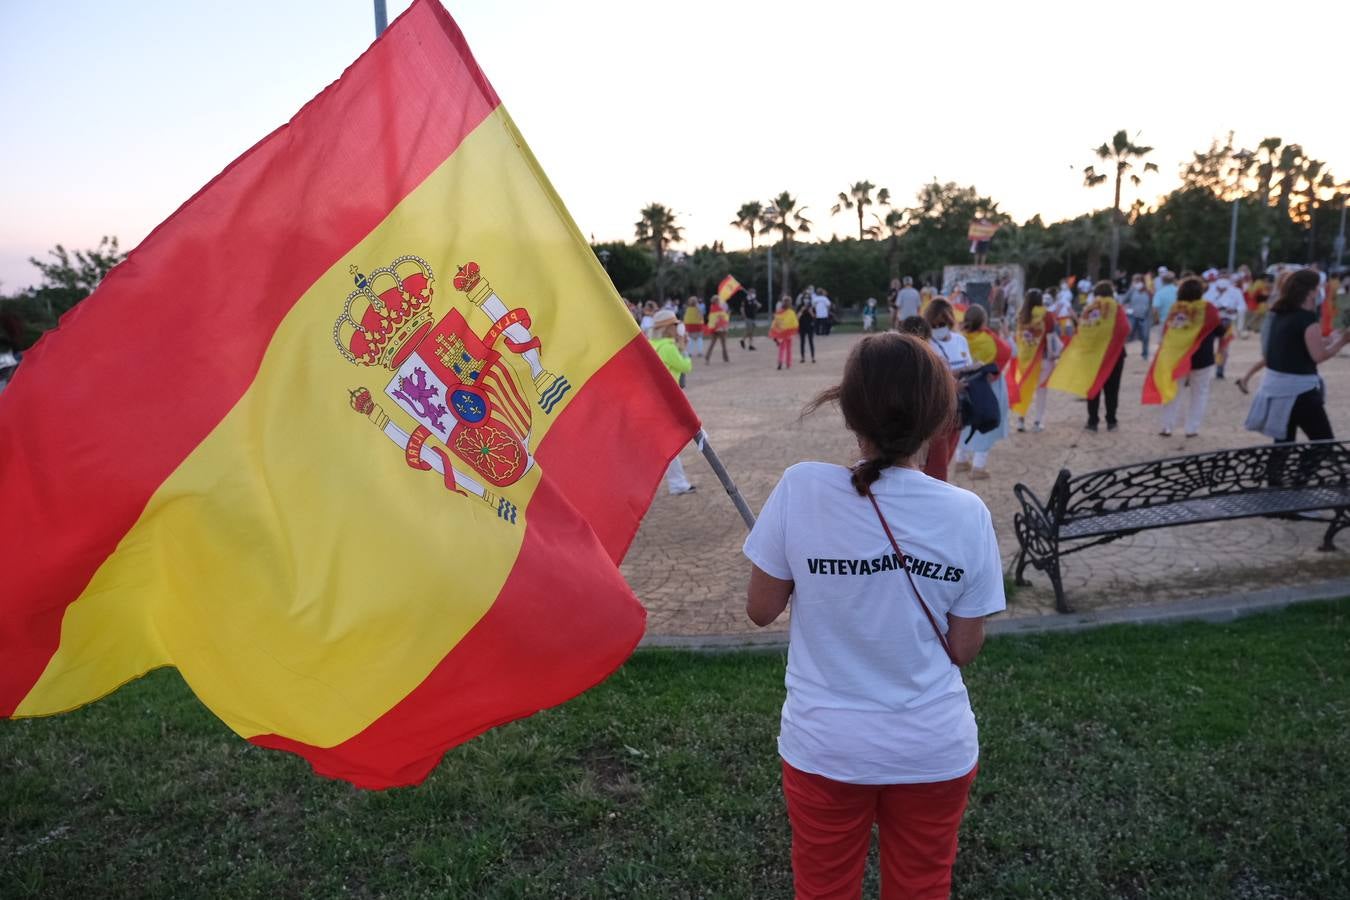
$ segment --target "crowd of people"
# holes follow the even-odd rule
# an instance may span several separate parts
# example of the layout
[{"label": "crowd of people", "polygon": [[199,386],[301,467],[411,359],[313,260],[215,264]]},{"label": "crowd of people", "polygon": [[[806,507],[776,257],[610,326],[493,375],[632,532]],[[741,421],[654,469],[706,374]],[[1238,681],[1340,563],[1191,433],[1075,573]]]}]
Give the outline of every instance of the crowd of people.
[{"label": "crowd of people", "polygon": [[[1056,285],[1019,294],[1005,277],[994,284],[985,304],[973,304],[959,283],[945,295],[908,277],[893,280],[886,301],[892,330],[919,336],[946,361],[959,386],[960,423],[932,440],[923,471],[944,480],[953,468],[974,480],[989,479],[990,452],[1012,432],[1043,432],[1052,390],[1085,400],[1085,431],[1118,430],[1121,382],[1132,345],[1149,367],[1141,403],[1158,406],[1157,434],[1168,438],[1179,428],[1186,437],[1195,437],[1203,427],[1213,382],[1224,379],[1231,341],[1261,332],[1263,362],[1234,380],[1238,390],[1248,394],[1258,371],[1267,370],[1252,408],[1268,409],[1273,396],[1291,401],[1274,405],[1275,416],[1259,415],[1248,427],[1265,434],[1302,432],[1312,440],[1333,436],[1315,367],[1345,346],[1350,321],[1334,327],[1323,303],[1350,310],[1350,279],[1329,279],[1317,268],[1276,270],[1256,277],[1246,268],[1176,273],[1162,266],[1153,271],[1100,280],[1065,278]],[[691,360],[690,367],[669,366],[683,387],[696,356],[710,366],[719,350],[723,363],[730,362],[729,335],[745,352],[757,351],[756,337],[774,342],[778,370],[816,360],[816,338],[829,335],[838,313],[827,289],[809,286],[796,296],[782,295],[774,307],[766,332],[759,329],[760,302],[753,287],[728,298],[716,296],[629,306],[648,338],[670,340],[666,353],[677,352]],[[876,330],[880,318],[875,300],[863,306],[863,331]],[[684,493],[688,482],[680,472],[669,480],[672,493]],[[1289,341],[1306,338],[1303,354],[1291,353]]]},{"label": "crowd of people", "polygon": [[[702,358],[707,365],[713,365],[713,358],[719,351],[723,363],[729,363],[728,336],[734,336],[743,351],[757,351],[756,337],[761,335],[760,315],[764,308],[754,288],[739,290],[730,298],[715,294],[707,298],[692,295],[682,301],[671,298],[661,302],[650,300],[640,305],[630,300],[628,309],[645,335],[652,339],[655,316],[663,310],[678,317],[677,335],[691,358]],[[793,347],[797,348],[796,360],[799,364],[816,363],[815,337],[829,335],[837,319],[837,311],[827,289],[809,285],[795,297],[784,293],[775,304],[765,336],[777,346],[777,369],[791,369],[794,360]],[[873,298],[864,308],[864,331],[875,330],[876,302]]]}]

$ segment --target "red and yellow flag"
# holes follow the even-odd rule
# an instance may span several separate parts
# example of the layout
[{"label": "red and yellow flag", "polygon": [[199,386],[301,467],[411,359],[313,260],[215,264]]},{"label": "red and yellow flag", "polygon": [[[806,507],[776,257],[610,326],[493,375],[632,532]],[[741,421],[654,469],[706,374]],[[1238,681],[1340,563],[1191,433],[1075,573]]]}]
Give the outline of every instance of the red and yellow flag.
[{"label": "red and yellow flag", "polygon": [[1053,372],[1047,382],[1047,386],[1082,398],[1091,398],[1097,395],[1121,357],[1129,332],[1128,320],[1123,309],[1115,299],[1110,297],[1094,297],[1079,317],[1077,329],[1072,341],[1068,342]]},{"label": "red and yellow flag", "polygon": [[799,319],[794,309],[787,308],[775,313],[769,331],[769,338],[775,341],[785,339],[789,340],[799,332]]},{"label": "red and yellow flag", "polygon": [[974,332],[967,332],[966,336],[972,357],[975,361],[984,364],[994,363],[1002,373],[1012,357],[1012,349],[1008,343],[988,328],[982,328]]},{"label": "red and yellow flag", "polygon": [[725,303],[729,301],[736,293],[742,290],[742,286],[735,277],[729,274],[719,283],[718,290],[718,297]]},{"label": "red and yellow flag", "polygon": [[1142,403],[1155,405],[1169,403],[1176,397],[1179,382],[1190,372],[1191,357],[1203,339],[1219,325],[1219,316],[1216,306],[1201,299],[1192,301],[1175,301],[1169,311],[1159,349],[1149,368],[1142,388]]},{"label": "red and yellow flag", "polygon": [[1016,362],[1008,368],[1006,377],[1010,407],[1013,412],[1021,416],[1025,416],[1041,383],[1041,374],[1047,341],[1056,327],[1055,316],[1043,307],[1035,307],[1031,312],[1030,321],[1024,324],[1019,322],[1016,338]]},{"label": "red and yellow flag", "polygon": [[718,333],[727,331],[730,326],[730,315],[724,301],[719,299],[710,303],[707,319],[706,330],[711,333]]},{"label": "red and yellow flag", "polygon": [[694,414],[618,297],[442,6],[418,0],[341,78],[187,201],[34,350],[0,400],[0,498],[25,533],[0,540],[0,716],[37,716],[77,708],[158,666],[175,665],[201,700],[233,730],[257,744],[303,755],[319,773],[376,788],[420,782],[449,748],[497,725],[564,701],[602,680],[626,659],[643,632],[645,613],[617,569],[668,462],[698,429]]}]

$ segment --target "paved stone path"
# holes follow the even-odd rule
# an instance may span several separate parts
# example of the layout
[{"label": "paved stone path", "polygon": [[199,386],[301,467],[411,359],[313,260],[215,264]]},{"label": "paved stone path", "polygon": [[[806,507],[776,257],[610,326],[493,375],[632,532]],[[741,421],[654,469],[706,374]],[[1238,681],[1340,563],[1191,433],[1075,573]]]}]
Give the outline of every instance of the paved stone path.
[{"label": "paved stone path", "polygon": [[[1250,519],[1146,532],[1068,557],[1062,567],[1066,593],[1082,612],[1321,581],[1350,575],[1350,532],[1340,535],[1341,551],[1329,554],[1316,551],[1324,529],[1316,524]],[[829,408],[800,419],[803,404],[837,379],[856,335],[836,334],[817,339],[817,363],[776,372],[774,346],[762,339],[755,354],[731,345],[731,363],[696,361],[687,392],[712,441],[753,510],[757,512],[786,466],[808,458],[846,464],[856,457],[856,446],[837,411]],[[1171,455],[1263,443],[1264,438],[1241,429],[1250,399],[1238,392],[1232,380],[1258,358],[1257,339],[1233,342],[1228,381],[1215,381],[1205,421],[1198,438],[1158,437],[1158,410],[1138,403],[1147,366],[1137,343],[1128,345],[1117,433],[1083,431],[1085,404],[1067,395],[1051,391],[1044,433],[1014,433],[990,452],[990,480],[971,482],[966,474],[953,475],[955,483],[979,493],[991,510],[1006,566],[1016,554],[1014,484],[1024,482],[1044,500],[1061,466],[1075,473]],[[744,616],[744,591],[749,565],[739,550],[747,530],[703,458],[691,446],[681,456],[698,492],[672,498],[662,486],[621,569],[648,610],[648,635],[734,635],[759,631]],[[1320,367],[1329,391],[1328,409],[1339,435],[1350,433],[1350,356],[1344,354]],[[1010,599],[1008,617],[1055,615],[1049,579],[1029,568],[1031,587],[1018,589]],[[770,630],[785,630],[785,619]]]}]

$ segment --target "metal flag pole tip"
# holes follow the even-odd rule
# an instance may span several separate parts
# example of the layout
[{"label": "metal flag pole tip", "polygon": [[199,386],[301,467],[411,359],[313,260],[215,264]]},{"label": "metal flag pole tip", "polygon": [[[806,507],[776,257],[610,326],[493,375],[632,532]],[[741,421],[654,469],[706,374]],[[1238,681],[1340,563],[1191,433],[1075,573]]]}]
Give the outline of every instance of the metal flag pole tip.
[{"label": "metal flag pole tip", "polygon": [[707,437],[706,431],[700,429],[694,440],[695,445],[705,457],[749,529],[754,527],[755,517]]}]

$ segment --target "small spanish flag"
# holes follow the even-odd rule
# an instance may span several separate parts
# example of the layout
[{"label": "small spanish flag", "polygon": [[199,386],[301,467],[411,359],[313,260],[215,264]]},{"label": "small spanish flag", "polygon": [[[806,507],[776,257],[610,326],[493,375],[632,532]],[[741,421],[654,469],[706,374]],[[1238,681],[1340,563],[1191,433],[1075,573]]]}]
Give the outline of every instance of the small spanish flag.
[{"label": "small spanish flag", "polygon": [[1026,415],[1041,384],[1041,374],[1047,343],[1055,328],[1055,316],[1043,307],[1035,307],[1031,312],[1030,320],[1024,324],[1019,322],[1016,337],[1016,358],[1014,363],[1008,367],[1006,378],[1011,411],[1021,416]]},{"label": "small spanish flag", "polygon": [[334,83],[185,203],[37,346],[0,399],[0,499],[23,533],[0,541],[0,716],[38,716],[77,708],[158,666],[174,665],[198,697],[233,730],[258,745],[299,753],[320,773],[372,789],[421,782],[447,749],[497,725],[565,701],[602,680],[625,660],[643,633],[645,613],[617,569],[669,461],[698,429],[697,419],[619,298],[442,6],[419,0]]},{"label": "small spanish flag", "polygon": [[1142,388],[1142,404],[1168,404],[1176,397],[1179,384],[1190,371],[1191,357],[1200,344],[1220,323],[1216,306],[1200,298],[1192,301],[1175,301],[1169,311],[1159,349],[1149,368]]},{"label": "small spanish flag", "polygon": [[725,303],[729,301],[735,294],[743,289],[741,284],[732,275],[728,274],[719,284],[718,289],[718,297]]},{"label": "small spanish flag", "polygon": [[1094,297],[1079,317],[1077,330],[1072,341],[1068,342],[1053,372],[1047,382],[1047,387],[1087,399],[1097,396],[1122,355],[1129,332],[1128,320],[1122,306],[1112,297]]}]

